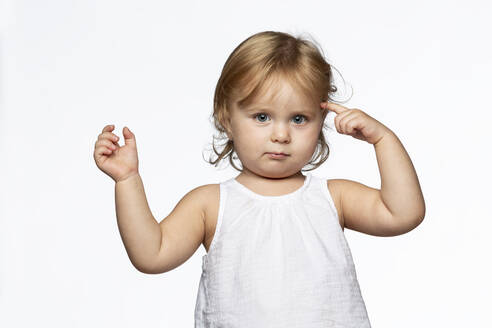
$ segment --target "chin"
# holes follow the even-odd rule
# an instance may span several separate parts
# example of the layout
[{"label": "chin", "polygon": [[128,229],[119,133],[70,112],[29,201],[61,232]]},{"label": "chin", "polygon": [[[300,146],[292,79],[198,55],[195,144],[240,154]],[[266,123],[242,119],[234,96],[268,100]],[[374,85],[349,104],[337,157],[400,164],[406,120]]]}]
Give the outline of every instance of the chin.
[{"label": "chin", "polygon": [[299,169],[297,170],[289,170],[285,171],[275,170],[266,170],[258,171],[262,173],[256,173],[259,175],[270,178],[274,179],[278,179],[285,178],[289,177],[295,174],[301,170]]}]

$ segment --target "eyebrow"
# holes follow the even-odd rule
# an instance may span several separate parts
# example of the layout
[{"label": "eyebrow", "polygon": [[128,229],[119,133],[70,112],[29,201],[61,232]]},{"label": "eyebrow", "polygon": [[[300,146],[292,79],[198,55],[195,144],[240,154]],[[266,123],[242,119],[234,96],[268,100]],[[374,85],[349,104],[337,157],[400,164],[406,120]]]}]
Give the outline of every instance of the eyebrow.
[{"label": "eyebrow", "polygon": [[[267,105],[252,105],[254,106],[246,107],[244,110],[249,113],[250,112],[254,112],[271,109],[271,107]],[[297,110],[293,110],[293,113],[303,114],[307,114],[311,115],[315,114],[315,112],[311,110],[307,109],[295,109]]]},{"label": "eyebrow", "polygon": [[256,105],[251,105],[243,107],[244,110],[249,111],[254,111],[264,109],[268,109],[272,108],[268,105],[254,104]]}]

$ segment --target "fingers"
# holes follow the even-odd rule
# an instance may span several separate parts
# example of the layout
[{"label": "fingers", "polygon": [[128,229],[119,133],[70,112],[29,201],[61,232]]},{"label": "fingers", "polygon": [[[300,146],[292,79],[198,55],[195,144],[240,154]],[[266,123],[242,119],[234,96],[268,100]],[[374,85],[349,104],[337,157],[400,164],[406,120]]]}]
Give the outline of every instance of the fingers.
[{"label": "fingers", "polygon": [[347,122],[351,120],[353,117],[354,112],[352,111],[345,111],[335,117],[335,125],[339,133],[347,134]]},{"label": "fingers", "polygon": [[103,139],[103,140],[98,141],[98,146],[104,146],[110,149],[115,150],[118,148],[114,143],[107,139]]},{"label": "fingers", "polygon": [[107,131],[112,131],[114,129],[114,125],[107,125],[103,128],[102,133],[103,133]]},{"label": "fingers", "polygon": [[106,139],[101,139],[103,140],[99,140],[96,142],[95,151],[96,155],[101,155],[105,154],[108,155],[110,154],[118,148],[116,145],[115,145],[110,141]]},{"label": "fingers", "polygon": [[98,157],[105,155],[110,155],[112,154],[114,150],[110,149],[105,146],[100,146],[102,147],[97,147],[95,150],[95,156]]},{"label": "fingers", "polygon": [[325,108],[338,114],[342,113],[349,110],[349,108],[343,106],[335,103],[327,102],[323,102],[319,105],[323,108]]},{"label": "fingers", "polygon": [[98,140],[102,140],[106,139],[107,140],[111,140],[113,142],[117,142],[119,139],[119,137],[113,133],[109,132],[103,132],[98,136]]},{"label": "fingers", "polygon": [[[338,132],[344,134],[349,134],[353,132],[354,126],[352,125],[356,122],[351,122],[357,115],[357,109],[351,109],[335,103],[325,102],[321,102],[320,106],[336,113],[337,114],[334,119],[334,124]],[[349,125],[348,123],[352,123]]]},{"label": "fingers", "polygon": [[110,131],[114,131],[114,125],[106,125],[103,129],[101,134],[99,135],[97,140],[95,144],[95,154],[100,156],[104,154],[108,155],[120,147],[118,143],[119,137]]},{"label": "fingers", "polygon": [[357,116],[353,115],[351,115],[351,116],[347,118],[342,122],[340,122],[340,125],[343,133],[349,135],[353,135],[355,127],[357,127],[359,122],[359,118]]},{"label": "fingers", "polygon": [[[103,146],[103,149],[112,150],[120,149],[120,145],[118,143],[119,137],[110,131],[114,131],[114,125],[106,125],[103,129],[101,134],[99,134],[98,138],[95,145],[95,148],[98,148],[99,146]],[[131,132],[129,128],[125,126],[122,131],[124,137],[125,145],[129,145],[135,147],[136,145],[135,139],[135,135]]]},{"label": "fingers", "polygon": [[107,139],[112,141],[113,142],[117,143],[117,142],[119,139],[119,137],[110,131],[113,131],[114,129],[114,125],[106,125],[103,129],[101,134],[98,137],[98,141],[100,140]]},{"label": "fingers", "polygon": [[133,148],[137,147],[136,146],[136,142],[134,133],[127,127],[125,126],[123,129],[123,133],[125,144]]}]

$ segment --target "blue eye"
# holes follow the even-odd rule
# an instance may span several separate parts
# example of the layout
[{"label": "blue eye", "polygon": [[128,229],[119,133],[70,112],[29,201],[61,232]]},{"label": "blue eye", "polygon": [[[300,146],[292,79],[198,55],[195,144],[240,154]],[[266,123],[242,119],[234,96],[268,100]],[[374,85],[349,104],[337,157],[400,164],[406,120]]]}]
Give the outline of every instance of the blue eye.
[{"label": "blue eye", "polygon": [[303,120],[300,122],[295,122],[298,123],[303,123],[307,120],[305,116],[301,115],[296,115],[294,118],[294,119],[298,117],[300,117],[304,119],[305,120]]},{"label": "blue eye", "polygon": [[[307,118],[303,115],[296,115],[293,119],[296,124],[299,125],[307,121]],[[262,122],[266,122],[267,117],[268,119],[268,114],[262,113],[258,113],[258,114],[253,115],[254,119],[261,118],[257,121],[264,123]],[[300,122],[298,119],[295,118],[300,118]]]},{"label": "blue eye", "polygon": [[[267,115],[268,114],[260,113],[259,114],[255,114],[254,117],[254,118],[261,117],[266,117]],[[266,121],[260,120],[260,122],[264,122]]]}]

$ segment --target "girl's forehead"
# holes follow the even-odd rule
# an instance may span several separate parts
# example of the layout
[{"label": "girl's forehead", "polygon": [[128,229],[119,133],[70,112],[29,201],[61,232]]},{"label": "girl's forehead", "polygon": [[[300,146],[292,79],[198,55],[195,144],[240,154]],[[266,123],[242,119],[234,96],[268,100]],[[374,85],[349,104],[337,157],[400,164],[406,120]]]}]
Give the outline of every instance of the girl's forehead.
[{"label": "girl's forehead", "polygon": [[283,79],[264,85],[259,91],[257,95],[251,99],[245,107],[260,106],[273,106],[277,104],[284,104],[289,103],[293,105],[301,105],[306,107],[310,107],[317,104],[315,103],[313,95],[307,95],[297,86],[287,80]]}]

